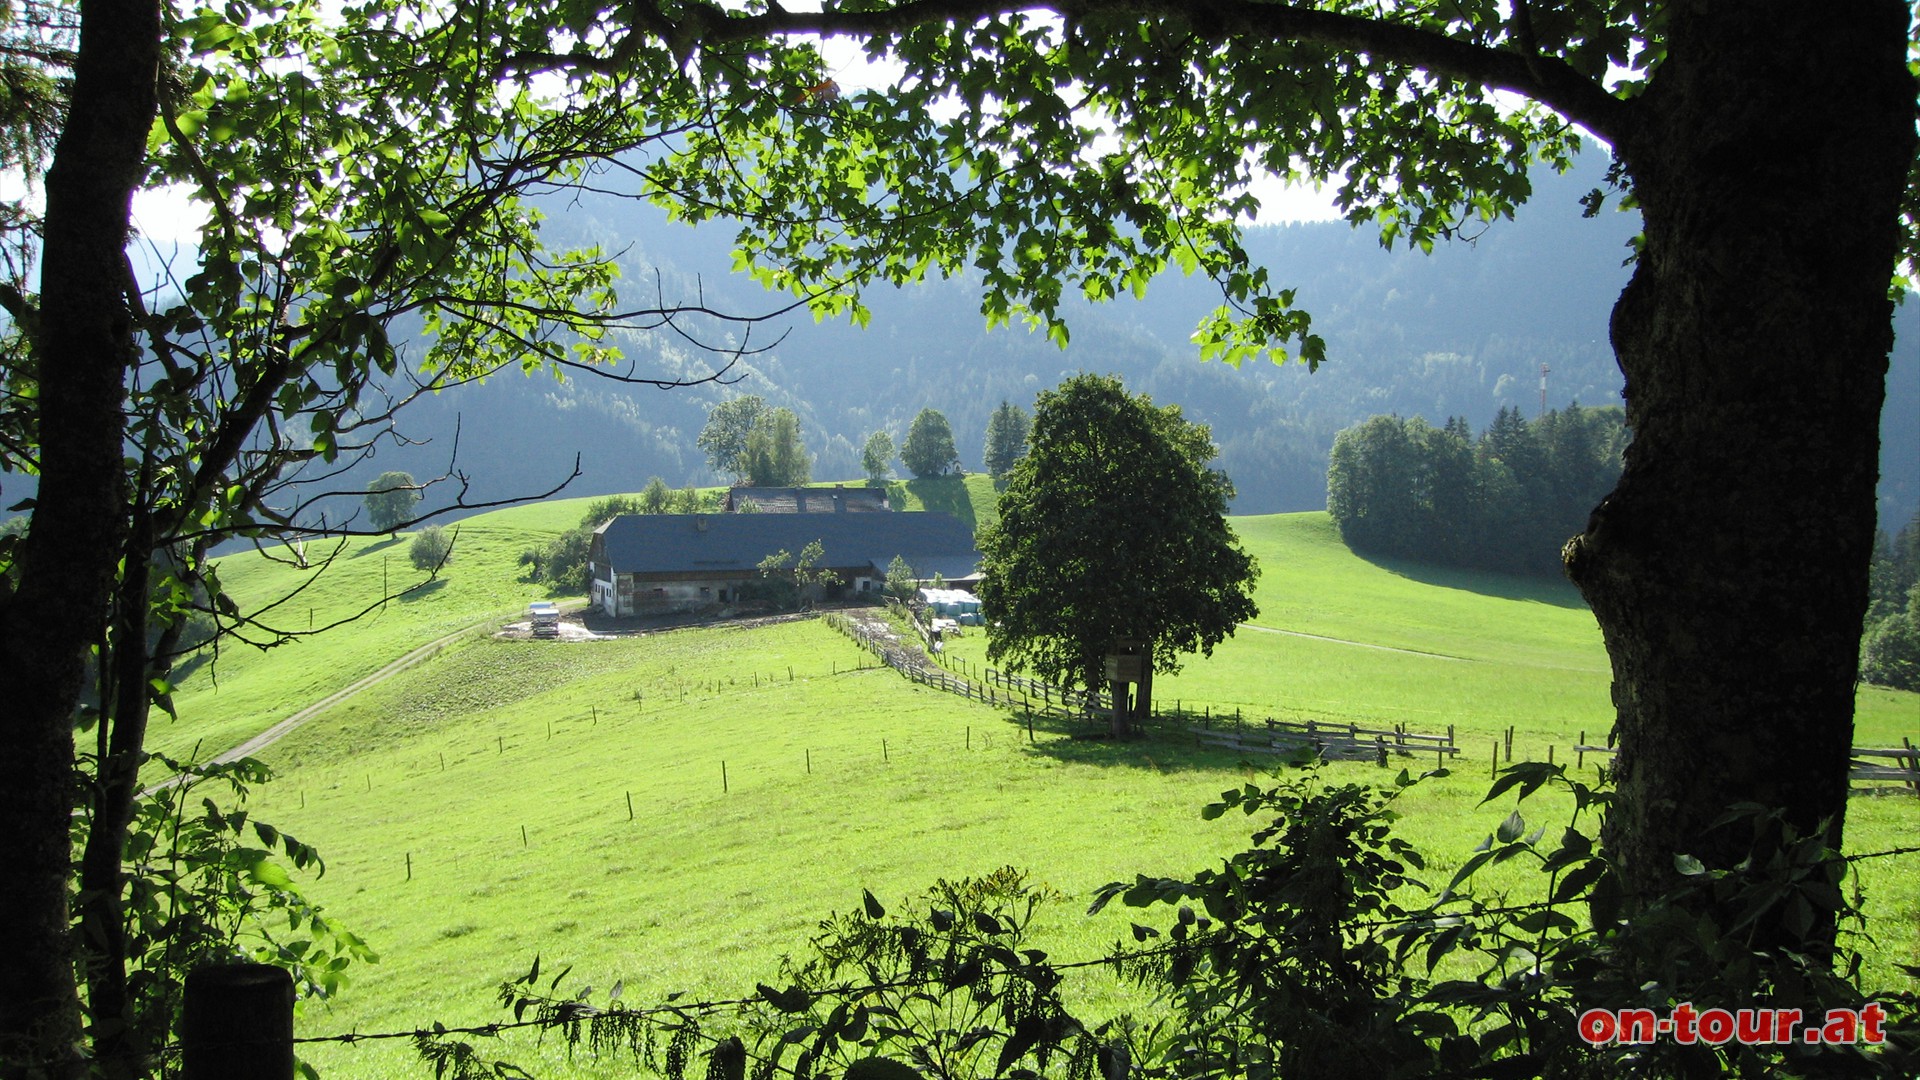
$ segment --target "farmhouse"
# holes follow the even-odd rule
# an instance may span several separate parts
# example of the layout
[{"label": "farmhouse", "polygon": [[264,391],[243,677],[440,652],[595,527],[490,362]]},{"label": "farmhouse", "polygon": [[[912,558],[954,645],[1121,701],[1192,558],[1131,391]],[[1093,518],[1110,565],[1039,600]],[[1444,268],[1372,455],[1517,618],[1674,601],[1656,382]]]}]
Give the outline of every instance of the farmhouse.
[{"label": "farmhouse", "polygon": [[738,600],[740,587],[759,579],[758,564],[781,550],[796,556],[810,543],[820,541],[825,555],[818,566],[833,573],[836,589],[856,594],[877,592],[884,582],[887,567],[897,555],[922,579],[939,575],[952,582],[975,577],[979,558],[970,528],[949,514],[933,512],[895,513],[789,513],[630,515],[613,519],[595,531],[589,552],[591,605],[613,616],[624,616],[689,610]]}]

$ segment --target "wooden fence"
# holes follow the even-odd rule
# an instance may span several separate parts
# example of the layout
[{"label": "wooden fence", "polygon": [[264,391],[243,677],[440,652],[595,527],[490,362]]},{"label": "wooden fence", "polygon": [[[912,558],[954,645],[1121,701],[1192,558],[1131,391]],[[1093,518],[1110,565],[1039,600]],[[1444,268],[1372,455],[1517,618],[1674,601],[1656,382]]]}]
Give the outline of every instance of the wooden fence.
[{"label": "wooden fence", "polygon": [[[991,705],[1023,709],[1035,714],[1084,719],[1101,707],[1097,696],[986,668],[958,675],[945,666],[952,661],[933,651],[928,629],[909,613],[908,617],[920,638],[912,648],[901,644],[896,637],[835,611],[826,615],[827,624],[842,632],[904,676],[917,683]],[[905,612],[905,608],[890,600],[890,606]]]},{"label": "wooden fence", "polygon": [[[1916,795],[1920,795],[1920,747],[1916,747],[1910,738],[1903,738],[1901,748],[1852,747],[1850,751],[1850,780],[1855,783],[1881,781],[1896,781]],[[1572,748],[1577,754],[1577,763],[1583,764],[1585,754],[1612,756],[1618,751],[1615,747],[1586,744],[1585,733],[1581,732],[1580,744]],[[1892,760],[1893,764],[1877,764],[1874,759]]]},{"label": "wooden fence", "polygon": [[1237,719],[1229,726],[1189,726],[1197,744],[1250,753],[1289,755],[1311,746],[1322,760],[1372,760],[1383,765],[1393,756],[1405,757],[1434,755],[1437,765],[1444,765],[1449,758],[1460,753],[1451,724],[1445,735],[1417,733],[1400,726],[1390,729],[1365,728],[1353,723],[1337,724],[1309,721],[1301,722],[1269,719],[1250,725]]},{"label": "wooden fence", "polygon": [[[933,650],[929,629],[905,606],[889,598],[889,609],[906,616],[919,637],[914,646],[904,646],[895,635],[840,613],[828,613],[827,621],[906,677],[924,685],[992,705],[1023,709],[1031,715],[1091,721],[1105,705],[1100,696],[953,658]],[[1459,752],[1451,724],[1445,735],[1416,733],[1402,725],[1386,730],[1355,725],[1269,719],[1249,724],[1237,711],[1230,717],[1207,709],[1197,716],[1176,703],[1170,712],[1153,703],[1153,718],[1200,722],[1191,728],[1198,744],[1250,753],[1291,754],[1304,745],[1317,746],[1323,759],[1384,761],[1388,756],[1433,756],[1442,763]]]}]

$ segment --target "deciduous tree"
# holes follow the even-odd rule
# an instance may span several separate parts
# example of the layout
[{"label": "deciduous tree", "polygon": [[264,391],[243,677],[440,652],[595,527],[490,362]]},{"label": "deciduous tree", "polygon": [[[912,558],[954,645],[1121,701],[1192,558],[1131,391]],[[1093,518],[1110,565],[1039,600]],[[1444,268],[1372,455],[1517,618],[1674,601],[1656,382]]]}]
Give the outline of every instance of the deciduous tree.
[{"label": "deciduous tree", "polygon": [[864,445],[862,455],[862,467],[870,482],[877,485],[885,482],[889,469],[889,463],[894,453],[894,445],[891,437],[885,430],[877,430],[870,435]]},{"label": "deciduous tree", "polygon": [[922,479],[945,474],[954,466],[958,457],[950,424],[944,414],[930,407],[925,407],[915,416],[900,450],[900,459],[915,476]]},{"label": "deciduous tree", "polygon": [[413,516],[414,510],[422,498],[419,486],[411,474],[399,471],[389,471],[383,473],[370,484],[364,499],[370,526],[377,532],[391,531]]},{"label": "deciduous tree", "polygon": [[696,441],[696,446],[706,454],[709,465],[717,472],[737,480],[744,479],[748,473],[747,445],[752,432],[770,408],[762,397],[749,394],[727,399],[714,406]]},{"label": "deciduous tree", "polygon": [[[1783,807],[1792,827],[1841,839],[1891,320],[1890,280],[1920,252],[1912,7],[1900,0],[1859,0],[1842,8],[1781,0],[1567,5],[1113,0],[1075,2],[882,0],[820,11],[727,11],[704,2],[650,9],[642,25],[711,44],[824,34],[857,36],[902,72],[891,85],[815,109],[783,110],[774,88],[793,79],[796,51],[761,60],[770,90],[724,136],[698,137],[653,173],[699,216],[717,204],[752,207],[744,253],[764,282],[787,289],[863,276],[896,284],[966,266],[980,275],[989,322],[1026,316],[1063,341],[1062,301],[1071,290],[1097,300],[1140,289],[1168,263],[1213,277],[1225,303],[1199,330],[1204,354],[1233,361],[1284,348],[1315,364],[1326,354],[1290,289],[1250,261],[1234,221],[1259,209],[1248,182],[1260,170],[1331,185],[1352,219],[1377,222],[1383,241],[1426,248],[1506,216],[1530,194],[1529,170],[1562,167],[1589,136],[1612,152],[1618,189],[1643,215],[1633,274],[1610,323],[1634,438],[1621,479],[1565,553],[1566,568],[1595,611],[1613,664],[1618,794],[1603,837],[1630,895],[1656,895],[1675,883],[1678,852],[1720,868],[1748,857],[1746,840],[1710,828],[1730,803]],[[1807,935],[1768,921],[1759,939],[1798,942]],[[840,295],[817,306],[858,312],[857,299]],[[1779,439],[1775,421],[1791,414],[1797,438]]]},{"label": "deciduous tree", "polygon": [[801,441],[799,419],[792,410],[782,407],[762,413],[748,435],[743,459],[748,483],[763,487],[788,487],[804,485],[810,481],[811,462]]},{"label": "deciduous tree", "polygon": [[[223,638],[268,645],[305,632],[239,608],[221,589],[208,552],[223,539],[275,540],[338,533],[326,500],[365,495],[334,478],[395,434],[394,415],[408,400],[509,366],[602,371],[612,328],[692,330],[675,304],[620,305],[611,258],[594,249],[549,250],[528,198],[578,184],[592,167],[660,136],[659,112],[632,103],[692,102],[688,87],[637,89],[649,76],[607,76],[559,101],[505,64],[501,49],[532,6],[460,5],[428,13],[383,1],[347,9],[303,2],[177,8],[154,0],[78,0],[40,5],[3,29],[9,96],[26,62],[32,109],[0,108],[7,159],[45,193],[43,212],[22,201],[0,209],[10,251],[0,301],[9,317],[0,380],[0,469],[38,474],[33,521],[19,544],[0,549],[1,694],[9,704],[0,717],[0,920],[14,936],[0,972],[0,1075],[146,1074],[174,1021],[172,945],[132,928],[123,853],[139,800],[147,717],[170,706],[169,674],[193,623],[213,620]],[[208,214],[192,245],[201,262],[168,267],[163,289],[137,281],[127,254],[130,198],[143,185],[170,186],[195,198]],[[423,332],[406,356],[388,336],[396,320]],[[659,45],[658,71],[674,69],[674,50]],[[75,868],[74,825],[86,831]]]},{"label": "deciduous tree", "polygon": [[[1148,397],[1130,395],[1116,378],[1081,375],[1039,395],[1027,455],[1014,464],[1000,502],[1000,520],[979,535],[983,577],[978,589],[987,623],[990,658],[1095,692],[1104,688],[1104,659],[1126,640],[1143,642],[1152,670],[1178,672],[1184,654],[1209,653],[1240,622],[1256,614],[1250,591],[1259,570],[1223,518],[1233,489],[1225,475],[1208,467],[1216,452],[1207,427],[1187,422],[1177,406],[1155,407]],[[1134,714],[1150,709],[1150,678],[1142,682]],[[1116,727],[1125,725],[1116,702]]]}]

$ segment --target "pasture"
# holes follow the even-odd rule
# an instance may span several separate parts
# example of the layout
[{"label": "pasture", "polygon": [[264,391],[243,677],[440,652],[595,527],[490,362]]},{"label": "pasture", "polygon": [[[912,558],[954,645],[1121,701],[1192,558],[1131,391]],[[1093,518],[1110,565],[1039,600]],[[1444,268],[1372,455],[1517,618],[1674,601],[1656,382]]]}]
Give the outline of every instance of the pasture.
[{"label": "pasture", "polygon": [[[575,964],[567,985],[626,983],[625,1002],[644,1005],[674,991],[732,997],[774,978],[779,954],[799,951],[819,917],[857,905],[864,887],[891,905],[936,881],[1018,865],[1066,895],[1045,920],[1045,946],[1062,960],[1091,957],[1125,934],[1126,919],[1164,923],[1162,912],[1081,914],[1094,888],[1139,873],[1185,876],[1244,845],[1249,824],[1238,815],[1204,823],[1199,806],[1251,775],[1248,765],[1170,729],[1124,746],[1078,739],[1058,724],[1039,724],[1030,743],[1020,717],[908,683],[815,619],[748,628],[721,626],[574,645],[463,636],[431,659],[333,708],[261,755],[280,776],[253,796],[255,814],[320,847],[329,868],[307,891],[382,954],[334,1005],[302,1006],[301,1036],[501,1020],[492,989],[540,956],[549,970]],[[1569,588],[1358,560],[1341,546],[1322,513],[1235,520],[1263,567],[1256,624],[1155,686],[1158,700],[1192,709],[1457,730],[1466,754],[1452,776],[1426,782],[1401,800],[1403,832],[1432,855],[1428,878],[1441,881],[1513,805],[1477,806],[1489,778],[1488,745],[1511,725],[1517,758],[1604,737],[1608,714],[1606,660],[1591,618]],[[180,722],[156,727],[163,747],[229,745],[429,639],[518,609],[534,590],[514,580],[517,550],[576,523],[585,499],[470,518],[445,581],[370,620],[261,654],[223,656],[217,686],[199,670],[183,684]],[[1920,895],[1910,857],[1862,863],[1880,976],[1915,960]],[[404,541],[352,546],[293,603],[344,612],[404,556]],[[403,1041],[312,1048],[308,1055],[330,1078],[426,1074]],[[1849,848],[1866,852],[1903,845],[1918,815],[1912,798],[1859,796],[1851,807]],[[1856,742],[1920,734],[1920,696],[1865,690]],[[625,1076],[625,1066],[568,1062],[564,1046],[515,1039],[500,1051],[543,1076]],[[230,562],[222,575],[250,598],[287,590],[291,569]],[[1140,1004],[1112,982],[1094,979],[1080,992],[1092,1017]],[[1565,804],[1539,796],[1523,809],[1537,824],[1564,821]],[[1385,775],[1370,764],[1336,764],[1329,778],[1370,780]],[[958,656],[983,660],[984,640],[973,634],[952,643]],[[1520,888],[1519,871],[1488,884]]]}]

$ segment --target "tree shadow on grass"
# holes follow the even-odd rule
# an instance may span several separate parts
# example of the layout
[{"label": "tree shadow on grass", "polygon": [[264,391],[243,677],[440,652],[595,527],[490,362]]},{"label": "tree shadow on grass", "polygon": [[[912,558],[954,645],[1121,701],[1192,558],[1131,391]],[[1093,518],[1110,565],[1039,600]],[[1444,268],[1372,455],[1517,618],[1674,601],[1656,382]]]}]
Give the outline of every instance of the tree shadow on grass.
[{"label": "tree shadow on grass", "polygon": [[350,557],[356,559],[378,553],[387,553],[392,548],[402,542],[403,537],[395,535],[370,545],[364,546],[354,551]]},{"label": "tree shadow on grass", "polygon": [[977,528],[974,507],[963,478],[958,476],[942,476],[904,481],[906,489],[928,510],[948,513],[960,520],[970,529]]},{"label": "tree shadow on grass", "polygon": [[1433,565],[1395,557],[1375,555],[1359,555],[1366,561],[1397,576],[1435,587],[1461,590],[1496,598],[1526,602],[1543,603],[1562,608],[1585,610],[1588,606],[1576,588],[1562,577],[1540,577]]},{"label": "tree shadow on grass", "polygon": [[1165,773],[1245,773],[1249,768],[1264,774],[1282,765],[1285,759],[1277,755],[1242,752],[1204,743],[1188,730],[1189,723],[1199,724],[1199,717],[1158,716],[1140,737],[1116,740],[1108,737],[1105,717],[1090,721],[1036,713],[1031,715],[1032,742],[1027,740],[1028,713],[1017,711],[1008,714],[1008,723],[1027,752],[1067,763],[1123,768],[1149,769]]},{"label": "tree shadow on grass", "polygon": [[406,590],[396,598],[403,603],[410,603],[430,597],[445,587],[447,583],[446,577],[439,577],[429,581],[425,582]]}]

